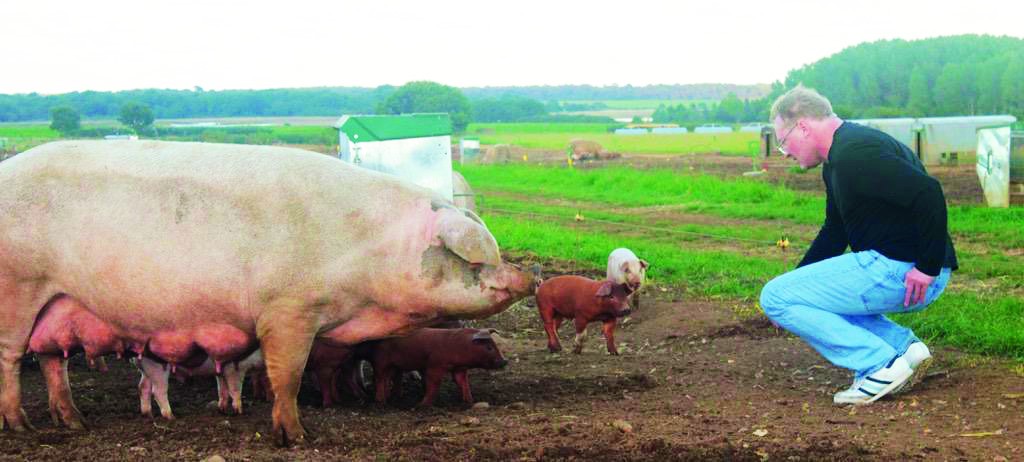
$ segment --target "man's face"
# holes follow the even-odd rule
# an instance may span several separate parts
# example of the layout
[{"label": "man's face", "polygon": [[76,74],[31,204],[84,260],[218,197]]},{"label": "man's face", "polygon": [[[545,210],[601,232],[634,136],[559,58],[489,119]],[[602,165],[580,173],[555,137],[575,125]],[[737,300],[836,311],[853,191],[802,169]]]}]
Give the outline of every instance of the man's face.
[{"label": "man's face", "polygon": [[774,122],[774,127],[778,144],[778,150],[782,153],[784,157],[793,157],[801,167],[806,169],[819,165],[823,160],[816,154],[810,138],[807,123],[802,119],[798,119],[787,125],[779,115]]}]

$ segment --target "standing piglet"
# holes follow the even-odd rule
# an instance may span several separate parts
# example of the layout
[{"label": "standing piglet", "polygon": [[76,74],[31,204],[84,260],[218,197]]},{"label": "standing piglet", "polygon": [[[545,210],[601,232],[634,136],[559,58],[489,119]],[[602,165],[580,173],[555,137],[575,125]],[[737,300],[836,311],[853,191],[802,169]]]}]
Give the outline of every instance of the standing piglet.
[{"label": "standing piglet", "polygon": [[620,285],[625,285],[632,295],[631,300],[634,309],[639,309],[639,290],[646,279],[646,270],[649,266],[647,262],[638,258],[632,251],[626,248],[617,248],[611,252],[608,258],[607,271],[606,279]]},{"label": "standing piglet", "polygon": [[169,365],[145,356],[132,360],[142,374],[138,386],[140,394],[140,411],[145,416],[152,416],[152,400],[155,399],[164,418],[168,420],[175,420],[168,398],[169,376],[173,374],[182,380],[189,377],[199,377],[216,376],[218,392],[218,409],[224,414],[232,410],[240,416],[243,410],[241,397],[244,378],[249,370],[265,370],[265,364],[260,350],[256,350],[241,361],[220,365],[209,358],[194,368],[183,365]]},{"label": "standing piglet", "polygon": [[318,339],[314,341],[305,369],[312,375],[314,385],[322,394],[322,406],[326,408],[331,407],[340,401],[340,394],[339,379],[344,379],[347,387],[354,397],[361,400],[365,399],[366,395],[357,380],[357,369],[359,362],[363,356],[355,356],[360,352],[364,351],[366,342],[352,347],[341,347]]},{"label": "standing piglet", "polygon": [[430,406],[436,398],[442,378],[449,373],[460,388],[463,401],[470,405],[473,401],[467,374],[468,370],[473,368],[498,369],[507,366],[507,361],[502,355],[488,330],[464,328],[453,329],[421,328],[404,337],[382,340],[376,343],[371,354],[376,388],[376,401],[381,404],[388,399],[395,377],[403,371],[421,371],[425,378],[426,392],[419,405]]},{"label": "standing piglet", "polygon": [[564,319],[573,319],[576,331],[574,353],[581,354],[587,324],[594,321],[603,321],[603,332],[606,339],[608,353],[618,355],[614,340],[614,330],[616,319],[627,315],[631,312],[627,299],[630,293],[626,286],[607,280],[599,281],[579,276],[568,275],[554,277],[543,282],[537,291],[536,296],[539,312],[548,336],[548,347],[551,352],[561,351],[557,330]]}]

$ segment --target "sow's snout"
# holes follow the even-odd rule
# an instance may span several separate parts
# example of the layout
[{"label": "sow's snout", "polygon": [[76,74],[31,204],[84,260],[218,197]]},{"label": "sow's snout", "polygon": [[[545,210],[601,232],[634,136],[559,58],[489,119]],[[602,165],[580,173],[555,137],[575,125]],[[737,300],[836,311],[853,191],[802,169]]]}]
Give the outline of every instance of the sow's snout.
[{"label": "sow's snout", "polygon": [[491,290],[501,295],[503,299],[498,301],[511,303],[529,295],[535,294],[540,278],[534,271],[524,271],[515,264],[507,263],[502,263],[497,266],[487,266],[480,273],[481,281]]}]

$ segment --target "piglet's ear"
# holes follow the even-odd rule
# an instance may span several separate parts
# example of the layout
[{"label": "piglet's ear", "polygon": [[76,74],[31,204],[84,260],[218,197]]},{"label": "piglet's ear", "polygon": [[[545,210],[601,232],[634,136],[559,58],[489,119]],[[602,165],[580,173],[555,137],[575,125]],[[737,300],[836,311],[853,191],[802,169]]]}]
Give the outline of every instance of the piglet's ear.
[{"label": "piglet's ear", "polygon": [[597,291],[595,296],[602,297],[606,297],[610,296],[612,292],[613,282],[607,280],[602,282]]},{"label": "piglet's ear", "polygon": [[645,270],[649,267],[648,261],[647,263],[645,260],[639,260],[641,267],[644,271]]},{"label": "piglet's ear", "polygon": [[629,264],[630,263],[625,261],[620,264],[620,271],[625,272],[623,273],[628,272]]},{"label": "piglet's ear", "polygon": [[472,337],[472,341],[476,342],[479,341],[485,341],[492,340],[491,334],[489,330],[478,330]]},{"label": "piglet's ear", "polygon": [[443,243],[445,247],[470,264],[484,264],[498,266],[501,262],[498,246],[493,236],[485,226],[453,208],[443,208],[438,211],[437,226],[437,236]]}]

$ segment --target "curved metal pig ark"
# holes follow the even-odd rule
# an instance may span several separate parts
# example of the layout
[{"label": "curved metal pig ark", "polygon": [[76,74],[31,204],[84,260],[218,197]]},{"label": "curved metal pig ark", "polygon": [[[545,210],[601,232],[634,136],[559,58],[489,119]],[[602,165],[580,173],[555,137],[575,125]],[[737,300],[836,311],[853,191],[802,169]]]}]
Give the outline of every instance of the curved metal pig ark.
[{"label": "curved metal pig ark", "polygon": [[63,141],[43,145],[0,163],[0,350],[0,424],[19,431],[31,427],[20,405],[19,368],[36,318],[47,301],[62,293],[77,299],[127,343],[146,346],[148,352],[173,366],[203,353],[221,364],[239,360],[258,346],[262,349],[274,395],[273,428],[280,444],[304,440],[306,433],[299,420],[296,398],[303,369],[314,337],[342,346],[403,333],[439,318],[480,318],[499,312],[532,291],[534,276],[502,261],[495,239],[475,216],[465,214],[428,190],[312,152],[278,147],[144,141]]}]

